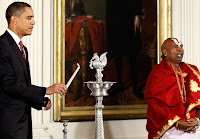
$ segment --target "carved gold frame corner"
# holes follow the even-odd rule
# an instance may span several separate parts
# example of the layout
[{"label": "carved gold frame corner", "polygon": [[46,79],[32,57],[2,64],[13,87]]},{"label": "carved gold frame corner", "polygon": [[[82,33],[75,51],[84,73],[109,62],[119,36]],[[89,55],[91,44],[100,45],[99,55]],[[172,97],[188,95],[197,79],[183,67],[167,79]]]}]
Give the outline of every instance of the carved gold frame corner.
[{"label": "carved gold frame corner", "polygon": [[[54,79],[54,83],[65,83],[65,0],[54,0],[54,45],[53,53],[54,55],[54,76],[53,74]],[[65,98],[59,98],[58,94],[54,94],[54,111],[53,113],[54,117],[54,121],[58,121],[67,120],[74,121],[89,120],[94,119],[95,112],[94,111],[94,107],[92,106],[69,107],[65,107]],[[161,54],[160,50],[160,47],[162,43],[166,38],[171,37],[171,0],[157,0],[157,26],[158,24],[157,31],[157,49],[158,51],[157,56],[158,58],[157,60],[159,63]],[[139,104],[135,105],[124,105],[106,106],[103,112],[105,120],[106,119],[118,119],[141,118],[146,118],[146,113],[147,105],[145,104]]]}]

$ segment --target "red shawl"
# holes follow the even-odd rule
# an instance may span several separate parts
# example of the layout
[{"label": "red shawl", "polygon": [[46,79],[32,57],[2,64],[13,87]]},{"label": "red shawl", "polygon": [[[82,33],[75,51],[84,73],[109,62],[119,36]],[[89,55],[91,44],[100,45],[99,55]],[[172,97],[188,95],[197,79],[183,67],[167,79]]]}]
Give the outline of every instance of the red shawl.
[{"label": "red shawl", "polygon": [[[188,76],[184,77],[186,90],[187,94],[187,102],[184,104],[180,96],[180,92],[178,86],[175,73],[172,68],[167,62],[166,60],[162,60],[160,64],[155,65],[148,78],[146,86],[145,95],[145,101],[148,105],[147,114],[147,123],[146,127],[149,134],[149,139],[155,138],[153,139],[158,139],[180,119],[195,118],[196,108],[200,108],[200,87],[198,90],[198,85],[200,85],[200,75],[197,68],[195,66],[186,64],[185,63],[181,63],[180,67],[183,73]],[[181,84],[181,78],[179,74],[179,79]]]},{"label": "red shawl", "polygon": [[79,32],[83,22],[88,22],[89,30],[91,38],[92,46],[94,54],[95,53],[101,54],[102,53],[106,51],[106,25],[104,21],[99,21],[91,19],[85,16],[79,16],[75,18],[67,24],[66,23],[65,30],[65,36],[66,46],[67,50],[66,55],[70,55],[73,48],[78,38]]}]

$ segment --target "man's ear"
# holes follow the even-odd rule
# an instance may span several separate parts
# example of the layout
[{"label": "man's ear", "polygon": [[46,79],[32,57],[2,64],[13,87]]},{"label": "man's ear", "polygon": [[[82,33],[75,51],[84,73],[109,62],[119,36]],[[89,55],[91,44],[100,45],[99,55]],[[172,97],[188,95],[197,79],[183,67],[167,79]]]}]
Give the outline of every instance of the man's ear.
[{"label": "man's ear", "polygon": [[167,52],[166,49],[163,49],[163,53],[165,57],[167,56]]},{"label": "man's ear", "polygon": [[17,22],[17,20],[16,16],[11,16],[11,18],[10,22],[14,24],[15,26]]}]

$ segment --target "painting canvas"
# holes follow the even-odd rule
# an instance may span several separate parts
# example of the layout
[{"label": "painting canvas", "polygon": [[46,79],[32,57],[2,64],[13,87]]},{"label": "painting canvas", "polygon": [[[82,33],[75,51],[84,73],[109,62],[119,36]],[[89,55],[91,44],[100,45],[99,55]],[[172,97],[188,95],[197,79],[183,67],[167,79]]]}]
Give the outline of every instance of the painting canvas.
[{"label": "painting canvas", "polygon": [[[59,52],[59,49],[65,52],[61,54],[61,59],[60,63],[57,60],[59,59],[58,53],[55,53],[57,58],[54,58],[55,65],[54,67],[55,73],[54,78],[54,82],[58,82],[59,78],[61,82],[67,82],[77,67],[77,63],[81,64],[81,69],[68,89],[67,95],[60,100],[57,95],[53,96],[56,100],[54,106],[54,120],[62,120],[66,119],[71,121],[90,120],[94,119],[94,106],[96,102],[95,97],[90,95],[91,91],[89,90],[84,82],[96,80],[95,75],[96,71],[89,68],[89,62],[95,52],[99,55],[107,51],[107,64],[103,72],[103,81],[112,81],[116,82],[108,92],[108,96],[104,97],[103,104],[105,105],[104,112],[104,119],[116,119],[139,118],[145,118],[147,105],[144,102],[145,84],[152,67],[157,63],[158,55],[157,49],[158,43],[157,22],[158,24],[157,13],[158,2],[155,0],[148,1],[144,0],[126,0],[122,2],[121,0],[68,0],[57,0],[57,9],[60,3],[64,4],[62,15],[60,16],[65,18],[61,23],[62,36],[62,42],[60,47],[54,47],[54,51]],[[56,28],[54,31],[58,32],[60,28]],[[57,40],[54,45],[59,45]],[[59,68],[59,63],[62,66]]]}]

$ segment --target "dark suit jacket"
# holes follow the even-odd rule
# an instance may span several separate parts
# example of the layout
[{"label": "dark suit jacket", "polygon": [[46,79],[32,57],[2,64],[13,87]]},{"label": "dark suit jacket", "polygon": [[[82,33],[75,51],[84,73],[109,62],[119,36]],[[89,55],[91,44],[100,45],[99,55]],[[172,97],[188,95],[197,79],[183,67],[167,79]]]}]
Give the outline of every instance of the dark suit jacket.
[{"label": "dark suit jacket", "polygon": [[32,85],[31,82],[29,66],[28,59],[28,53],[26,47],[24,47],[26,55],[27,62],[24,61],[23,56],[16,43],[10,34],[6,31],[0,38],[0,139],[32,139],[32,130],[31,111],[31,107],[35,108],[39,110],[41,109],[44,102],[44,96],[47,88]]}]

